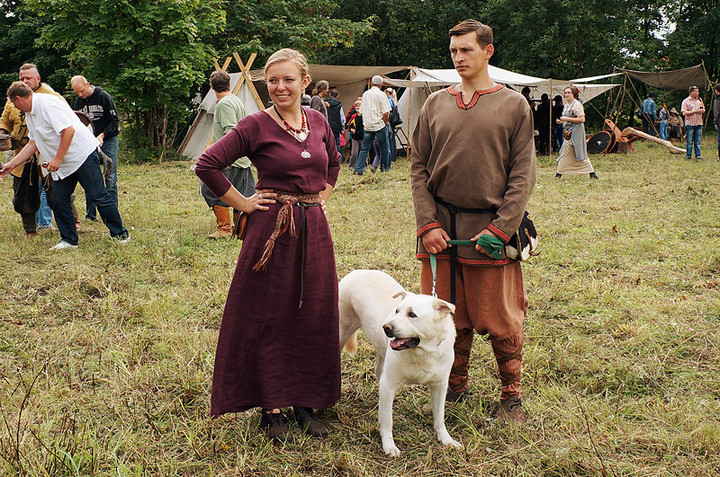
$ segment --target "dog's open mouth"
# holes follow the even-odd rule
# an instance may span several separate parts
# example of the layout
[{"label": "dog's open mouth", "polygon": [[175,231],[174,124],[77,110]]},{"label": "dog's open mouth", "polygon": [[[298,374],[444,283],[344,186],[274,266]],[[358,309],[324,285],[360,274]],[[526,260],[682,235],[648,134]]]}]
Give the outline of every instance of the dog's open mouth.
[{"label": "dog's open mouth", "polygon": [[399,350],[416,348],[420,342],[420,338],[416,337],[408,338],[404,339],[396,338],[390,341],[390,347],[394,350]]}]

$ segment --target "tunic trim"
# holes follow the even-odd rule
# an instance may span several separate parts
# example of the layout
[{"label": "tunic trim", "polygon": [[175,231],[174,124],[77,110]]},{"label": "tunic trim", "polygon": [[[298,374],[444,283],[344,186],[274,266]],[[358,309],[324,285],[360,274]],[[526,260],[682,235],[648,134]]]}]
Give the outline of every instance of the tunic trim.
[{"label": "tunic trim", "polygon": [[476,104],[478,100],[481,95],[490,93],[498,91],[504,87],[502,84],[497,84],[497,85],[487,90],[475,91],[471,100],[467,105],[463,103],[462,99],[462,95],[460,91],[456,90],[452,85],[447,88],[448,93],[455,96],[456,98],[457,105],[460,109],[467,110],[471,109]]},{"label": "tunic trim", "polygon": [[441,224],[438,222],[433,222],[423,227],[417,232],[416,236],[419,237],[423,235],[430,230],[441,227]]},{"label": "tunic trim", "polygon": [[506,243],[509,242],[510,238],[508,235],[498,228],[491,223],[487,227],[490,231],[501,239]]}]

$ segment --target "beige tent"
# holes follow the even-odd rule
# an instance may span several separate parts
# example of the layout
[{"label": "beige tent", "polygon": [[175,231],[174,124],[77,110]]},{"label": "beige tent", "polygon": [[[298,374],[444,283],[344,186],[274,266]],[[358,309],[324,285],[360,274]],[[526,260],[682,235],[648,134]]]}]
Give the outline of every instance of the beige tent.
[{"label": "beige tent", "polygon": [[[312,87],[316,81],[325,80],[329,82],[331,89],[337,89],[340,93],[339,98],[343,105],[343,110],[347,113],[357,97],[361,96],[372,76],[377,75],[383,76],[398,71],[409,69],[403,66],[352,66],[330,65],[310,65],[310,74],[313,80]],[[208,145],[208,141],[212,134],[212,122],[216,99],[214,91],[210,90],[200,103],[197,116],[179,148],[179,153],[196,160]],[[248,73],[259,96],[256,100],[251,88],[244,82],[236,94],[244,103],[247,114],[251,114],[265,108],[269,103],[269,98],[264,81],[264,75],[262,70],[253,70]],[[231,73],[231,91],[235,91],[235,87],[242,77],[242,73]]]}]

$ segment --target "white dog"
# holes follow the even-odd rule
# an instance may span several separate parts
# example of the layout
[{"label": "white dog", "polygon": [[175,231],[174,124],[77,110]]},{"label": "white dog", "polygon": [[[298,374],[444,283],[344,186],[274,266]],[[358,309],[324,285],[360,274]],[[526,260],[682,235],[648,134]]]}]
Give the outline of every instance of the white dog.
[{"label": "white dog", "polygon": [[395,444],[392,433],[392,405],[397,389],[404,384],[427,384],[430,388],[435,429],[439,440],[443,445],[461,448],[461,444],[453,439],[447,431],[444,421],[445,400],[449,375],[454,358],[454,342],[456,334],[454,322],[454,305],[428,295],[417,295],[406,291],[390,276],[380,271],[366,270],[356,270],[344,277],[339,284],[340,339],[341,346],[347,343],[347,351],[354,352],[357,348],[355,333],[361,327],[377,353],[376,373],[379,383],[379,425],[384,453],[393,456],[400,456],[400,451]]}]

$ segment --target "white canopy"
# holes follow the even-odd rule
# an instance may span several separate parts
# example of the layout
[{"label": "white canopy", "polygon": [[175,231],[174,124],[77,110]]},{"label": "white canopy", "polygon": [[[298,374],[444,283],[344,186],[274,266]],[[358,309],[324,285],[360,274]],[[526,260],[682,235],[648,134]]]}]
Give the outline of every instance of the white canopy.
[{"label": "white canopy", "polygon": [[[385,79],[386,84],[398,87],[410,88],[399,98],[398,107],[403,123],[401,127],[405,136],[410,137],[417,121],[417,117],[427,97],[435,90],[454,84],[461,83],[461,78],[455,69],[445,69],[433,70],[414,67],[411,73],[412,79],[403,80]],[[490,76],[495,82],[502,83],[514,89],[519,90],[526,86],[530,88],[533,99],[539,100],[541,95],[545,93],[552,99],[555,95],[562,94],[564,88],[572,84],[580,90],[580,98],[584,103],[618,85],[619,84],[588,84],[593,78],[578,79],[573,81],[541,78],[520,74],[489,65]]]}]

